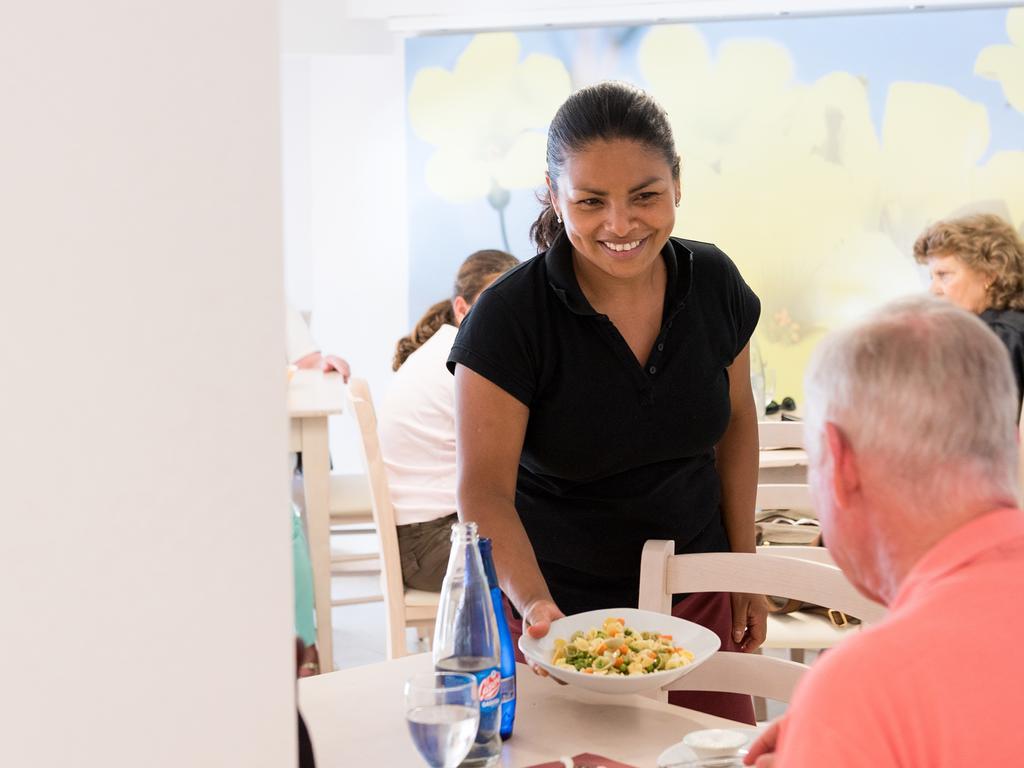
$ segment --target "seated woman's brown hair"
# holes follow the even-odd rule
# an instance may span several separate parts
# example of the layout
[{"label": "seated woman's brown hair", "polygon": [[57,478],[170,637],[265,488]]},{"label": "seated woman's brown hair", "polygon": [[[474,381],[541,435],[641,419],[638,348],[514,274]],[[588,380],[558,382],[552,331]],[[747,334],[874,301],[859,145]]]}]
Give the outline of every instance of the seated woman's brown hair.
[{"label": "seated woman's brown hair", "polygon": [[472,305],[483,291],[496,277],[519,263],[515,256],[500,250],[487,249],[472,253],[460,266],[453,288],[452,297],[438,302],[431,306],[420,319],[410,334],[398,340],[393,360],[393,370],[397,371],[411,354],[429,339],[444,324],[459,325],[453,301],[461,297],[467,305]]}]

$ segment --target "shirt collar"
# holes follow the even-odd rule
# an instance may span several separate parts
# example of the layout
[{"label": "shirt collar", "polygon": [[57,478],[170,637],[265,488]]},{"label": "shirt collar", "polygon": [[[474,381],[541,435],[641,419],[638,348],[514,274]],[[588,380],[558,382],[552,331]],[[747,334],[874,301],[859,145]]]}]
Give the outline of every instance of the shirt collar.
[{"label": "shirt collar", "polygon": [[[598,315],[581,290],[573,267],[572,246],[563,228],[544,256],[549,284],[560,300],[575,314],[587,316]],[[672,314],[684,305],[692,283],[693,252],[676,238],[669,238],[661,252],[667,271],[665,311],[666,316]]]},{"label": "shirt collar", "polygon": [[982,515],[961,526],[934,545],[913,567],[901,585],[890,607],[894,610],[913,600],[915,595],[927,590],[929,586],[978,557],[982,554],[1014,540],[1024,538],[1024,514],[1020,509],[1004,508]]}]

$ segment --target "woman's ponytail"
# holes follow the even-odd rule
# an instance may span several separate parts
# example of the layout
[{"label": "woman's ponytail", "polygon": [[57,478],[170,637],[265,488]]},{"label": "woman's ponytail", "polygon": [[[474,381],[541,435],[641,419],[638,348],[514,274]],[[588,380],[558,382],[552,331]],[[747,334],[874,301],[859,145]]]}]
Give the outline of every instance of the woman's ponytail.
[{"label": "woman's ponytail", "polygon": [[564,230],[563,224],[559,221],[548,196],[547,190],[537,196],[542,205],[542,211],[530,229],[530,238],[535,243],[538,253],[548,250],[558,236]]},{"label": "woman's ponytail", "polygon": [[427,310],[410,334],[400,339],[397,343],[392,365],[394,371],[398,370],[410,355],[430,338],[444,324],[455,325],[455,318],[452,300],[446,299],[436,303]]}]

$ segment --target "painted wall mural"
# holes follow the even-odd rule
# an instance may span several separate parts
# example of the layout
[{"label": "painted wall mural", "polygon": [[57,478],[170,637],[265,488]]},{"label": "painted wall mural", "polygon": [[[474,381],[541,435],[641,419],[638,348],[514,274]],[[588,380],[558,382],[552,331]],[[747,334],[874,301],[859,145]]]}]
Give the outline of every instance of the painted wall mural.
[{"label": "painted wall mural", "polygon": [[733,258],[764,304],[756,339],[772,395],[799,395],[803,365],[820,335],[893,296],[925,289],[925,277],[910,255],[912,243],[923,226],[941,217],[980,210],[1000,213],[1020,228],[1024,223],[1024,8],[1015,8],[490,34],[416,38],[407,42],[410,275],[410,314],[414,317],[448,293],[456,266],[474,249],[504,247],[523,259],[533,255],[527,232],[539,209],[535,194],[543,187],[545,131],[553,112],[572,90],[607,78],[630,81],[652,93],[668,111],[683,162],[683,200],[674,234],[717,243]]}]

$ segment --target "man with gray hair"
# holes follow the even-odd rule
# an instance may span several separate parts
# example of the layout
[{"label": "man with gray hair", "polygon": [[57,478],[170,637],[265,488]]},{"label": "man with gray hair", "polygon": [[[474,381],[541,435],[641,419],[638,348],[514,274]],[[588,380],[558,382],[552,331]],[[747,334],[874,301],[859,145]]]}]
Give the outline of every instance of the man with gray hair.
[{"label": "man with gray hair", "polygon": [[937,299],[921,297],[891,303],[857,326],[829,335],[811,359],[805,382],[805,425],[812,493],[825,538],[838,565],[861,592],[887,605],[891,611],[884,621],[853,636],[821,658],[800,686],[786,716],[766,732],[746,757],[746,763],[777,768],[812,766],[959,766],[1007,764],[1020,759],[1020,719],[1024,690],[1024,664],[1015,654],[1024,633],[1024,613],[1017,604],[1024,591],[1024,514],[1017,507],[1017,387],[1003,345],[977,317]]}]

